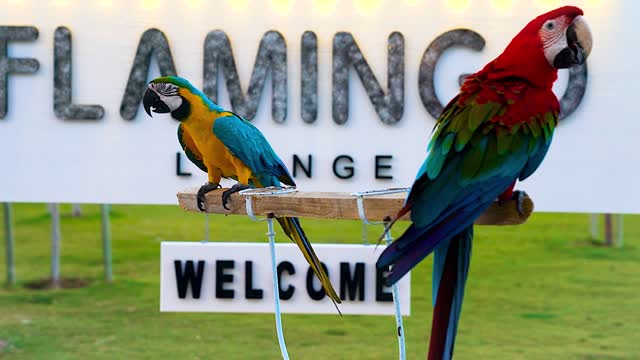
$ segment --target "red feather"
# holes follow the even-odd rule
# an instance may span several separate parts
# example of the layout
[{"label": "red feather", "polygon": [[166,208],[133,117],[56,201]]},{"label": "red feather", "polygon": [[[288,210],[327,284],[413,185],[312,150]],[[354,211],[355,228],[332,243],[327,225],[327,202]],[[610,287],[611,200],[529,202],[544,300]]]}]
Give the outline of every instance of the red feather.
[{"label": "red feather", "polygon": [[537,87],[550,89],[557,78],[557,70],[550,65],[544,56],[542,49],[542,44],[538,33],[543,24],[547,21],[565,15],[570,23],[578,16],[583,14],[582,9],[572,6],[565,6],[539,16],[527,24],[514,38],[500,56],[488,64],[477,75],[487,80],[502,81],[512,78],[524,79],[529,83]]}]

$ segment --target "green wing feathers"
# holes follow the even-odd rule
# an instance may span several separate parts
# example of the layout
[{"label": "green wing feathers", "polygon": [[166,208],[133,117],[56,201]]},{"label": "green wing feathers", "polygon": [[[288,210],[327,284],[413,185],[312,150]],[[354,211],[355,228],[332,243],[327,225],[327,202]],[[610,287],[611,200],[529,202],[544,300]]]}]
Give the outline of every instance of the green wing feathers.
[{"label": "green wing feathers", "polygon": [[[418,172],[415,182],[407,199],[407,204],[428,201],[430,205],[423,209],[413,207],[412,212],[412,220],[416,223],[427,223],[457,196],[458,192],[472,184],[481,184],[491,179],[499,179],[510,177],[525,179],[539,166],[547,151],[557,122],[557,112],[549,109],[538,113],[524,102],[489,100],[480,97],[480,93],[462,95],[449,104],[438,120],[428,147],[428,156]],[[516,116],[525,120],[518,122],[513,120]]]},{"label": "green wing feathers", "polygon": [[517,103],[509,103],[490,101],[479,102],[477,96],[472,95],[464,99],[464,103],[451,102],[438,121],[431,141],[428,148],[430,155],[425,166],[418,175],[418,178],[426,173],[429,178],[433,180],[441,173],[444,163],[453,155],[457,153],[464,153],[462,160],[463,178],[471,178],[477,176],[481,176],[483,172],[492,173],[503,164],[501,158],[508,155],[516,154],[526,149],[527,155],[536,157],[543,150],[542,158],[550,144],[557,121],[557,113],[553,111],[527,116],[528,121],[517,123],[511,123],[501,120],[513,112],[524,112]]}]

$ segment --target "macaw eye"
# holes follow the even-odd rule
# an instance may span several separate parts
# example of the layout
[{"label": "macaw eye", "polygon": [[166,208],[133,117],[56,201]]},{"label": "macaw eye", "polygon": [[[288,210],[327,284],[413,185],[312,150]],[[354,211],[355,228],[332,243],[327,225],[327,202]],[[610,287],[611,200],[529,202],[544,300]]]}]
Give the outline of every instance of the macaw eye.
[{"label": "macaw eye", "polygon": [[555,29],[555,22],[551,21],[549,21],[544,24],[544,28],[549,31],[551,31]]}]

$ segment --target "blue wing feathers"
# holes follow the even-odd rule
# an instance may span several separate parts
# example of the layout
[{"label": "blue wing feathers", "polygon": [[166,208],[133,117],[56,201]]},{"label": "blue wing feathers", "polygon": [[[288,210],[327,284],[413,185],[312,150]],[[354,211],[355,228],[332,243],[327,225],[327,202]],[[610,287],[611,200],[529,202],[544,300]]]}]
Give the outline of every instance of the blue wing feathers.
[{"label": "blue wing feathers", "polygon": [[519,176],[519,180],[523,180],[527,178],[538,168],[545,156],[550,146],[550,139],[544,143],[541,142],[545,141],[539,138],[535,140],[540,142],[539,148],[537,150],[528,160],[521,172]]},{"label": "blue wing feathers", "polygon": [[242,118],[234,114],[234,115],[217,118],[214,123],[212,131],[216,135],[235,157],[241,160],[245,165],[251,169],[253,174],[263,186],[277,186],[281,182],[295,187],[295,183],[286,167],[282,161],[277,155],[264,136],[254,125]]}]

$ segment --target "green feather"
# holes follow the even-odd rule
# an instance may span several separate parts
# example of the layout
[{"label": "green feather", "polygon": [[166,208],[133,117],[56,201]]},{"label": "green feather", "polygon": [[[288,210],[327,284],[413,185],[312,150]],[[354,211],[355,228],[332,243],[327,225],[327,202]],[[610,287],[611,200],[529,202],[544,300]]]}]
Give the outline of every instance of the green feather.
[{"label": "green feather", "polygon": [[468,126],[469,130],[473,131],[478,128],[478,126],[495,115],[500,108],[499,104],[490,102],[485,104],[475,104],[469,108],[471,108],[469,115]]},{"label": "green feather", "polygon": [[468,111],[463,114],[462,118],[457,118],[458,121],[456,121],[458,125],[456,130],[457,133],[455,145],[456,151],[459,152],[464,148],[473,135],[474,131],[469,129],[468,123],[469,119],[469,112]]},{"label": "green feather", "polygon": [[534,137],[538,137],[541,135],[542,131],[540,128],[540,124],[535,120],[532,121],[528,123],[528,125],[529,128]]},{"label": "green feather", "polygon": [[487,148],[485,152],[485,155],[480,174],[485,174],[494,172],[496,169],[502,165],[502,159],[503,157],[498,154],[497,147],[497,140],[495,136],[492,135],[488,137],[488,141]]},{"label": "green feather", "polygon": [[478,138],[479,140],[477,145],[472,147],[464,156],[462,163],[462,179],[472,179],[478,172],[483,164],[483,159],[486,153],[488,138],[480,136],[476,136],[473,138]]},{"label": "green feather", "polygon": [[446,158],[446,156],[440,153],[436,152],[430,153],[427,161],[427,165],[426,172],[430,179],[434,179],[438,176]]},{"label": "green feather", "polygon": [[512,137],[511,145],[510,150],[513,154],[514,153],[521,150],[524,145],[526,140],[526,139],[522,133],[514,133]]},{"label": "green feather", "polygon": [[540,144],[539,138],[533,137],[531,137],[530,139],[529,137],[528,152],[526,152],[530,155],[536,152]]},{"label": "green feather", "polygon": [[549,124],[545,122],[546,123],[542,123],[541,126],[544,132],[544,137],[547,142],[549,139],[550,141],[552,132],[550,128],[549,129]]},{"label": "green feather", "polygon": [[442,141],[441,150],[440,150],[442,155],[446,155],[450,150],[452,146],[456,134],[454,133],[448,133]]},{"label": "green feather", "polygon": [[514,136],[510,134],[508,130],[502,127],[498,127],[496,130],[497,148],[497,154],[501,155],[505,154],[509,149]]},{"label": "green feather", "polygon": [[545,140],[546,140],[548,144],[551,140],[557,121],[557,117],[551,112],[547,112],[546,114],[545,112],[544,118],[543,127],[545,131]]}]

